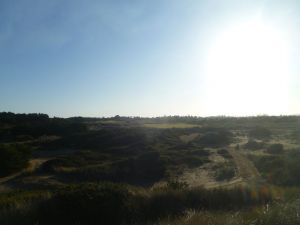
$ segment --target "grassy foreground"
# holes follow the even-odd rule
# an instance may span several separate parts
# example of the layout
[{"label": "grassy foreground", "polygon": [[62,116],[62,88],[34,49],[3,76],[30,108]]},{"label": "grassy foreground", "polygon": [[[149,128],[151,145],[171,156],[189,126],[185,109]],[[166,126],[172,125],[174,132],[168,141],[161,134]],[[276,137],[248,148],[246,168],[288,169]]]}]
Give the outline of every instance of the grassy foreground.
[{"label": "grassy foreground", "polygon": [[204,225],[251,225],[281,225],[300,224],[299,212],[300,208],[300,192],[299,188],[281,189],[269,189],[265,187],[250,188],[245,186],[232,189],[214,189],[210,190],[199,188],[188,188],[182,184],[174,182],[165,187],[154,189],[139,188],[126,185],[109,183],[94,183],[66,186],[51,192],[45,191],[24,191],[2,194],[0,196],[1,207],[0,212],[0,225],[69,225],[73,224],[86,225],[103,224],[107,225],[120,224],[136,225],[153,224],[165,225],[169,224]]}]

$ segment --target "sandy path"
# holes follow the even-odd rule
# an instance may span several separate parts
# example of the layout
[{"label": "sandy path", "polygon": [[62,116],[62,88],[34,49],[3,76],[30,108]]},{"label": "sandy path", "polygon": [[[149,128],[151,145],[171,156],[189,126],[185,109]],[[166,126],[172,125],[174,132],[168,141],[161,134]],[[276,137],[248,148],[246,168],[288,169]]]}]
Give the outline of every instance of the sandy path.
[{"label": "sandy path", "polygon": [[[251,185],[255,185],[259,183],[265,182],[260,175],[257,169],[251,161],[239,150],[235,150],[235,145],[227,146],[228,151],[232,155],[234,163],[235,163],[237,168],[237,172],[236,176],[232,179],[228,181],[216,181],[212,176],[210,172],[211,168],[209,167],[201,167],[185,171],[179,178],[180,181],[187,182],[191,186],[202,186],[206,188],[217,188],[221,187],[228,188],[240,185],[250,184]],[[212,157],[211,155],[211,161],[221,161],[216,156]]]},{"label": "sandy path", "polygon": [[45,151],[35,152],[33,157],[29,162],[27,168],[24,169],[20,171],[5,177],[0,178],[0,192],[9,189],[7,185],[8,182],[13,180],[27,173],[30,173],[35,171],[39,168],[46,162],[59,156],[67,155],[72,154],[78,151],[78,150],[67,149],[67,150],[47,151]]},{"label": "sandy path", "polygon": [[18,172],[8,176],[1,178],[0,179],[0,185],[1,185],[22,175],[25,173],[32,172],[39,168],[42,164],[51,159],[52,158],[37,158],[35,159],[31,159],[29,162],[28,167]]},{"label": "sandy path", "polygon": [[238,176],[242,178],[246,181],[251,181],[260,180],[262,179],[257,169],[251,161],[238,150],[236,150],[232,147],[229,147],[228,150],[230,154],[231,154],[236,165],[238,170]]}]

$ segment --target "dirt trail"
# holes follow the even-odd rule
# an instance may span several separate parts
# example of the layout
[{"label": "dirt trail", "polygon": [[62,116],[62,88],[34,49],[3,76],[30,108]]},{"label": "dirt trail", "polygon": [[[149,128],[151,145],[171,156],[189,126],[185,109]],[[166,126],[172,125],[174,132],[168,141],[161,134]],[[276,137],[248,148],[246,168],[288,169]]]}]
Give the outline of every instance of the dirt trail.
[{"label": "dirt trail", "polygon": [[257,169],[251,161],[244,155],[238,150],[237,150],[232,146],[228,146],[228,150],[229,152],[232,156],[237,168],[237,176],[233,179],[227,182],[228,181],[220,182],[216,182],[209,183],[205,185],[207,188],[229,187],[227,188],[233,187],[239,185],[244,185],[246,184],[255,185],[259,183],[263,183],[265,182],[261,176]]},{"label": "dirt trail", "polygon": [[31,159],[29,162],[28,167],[18,172],[8,176],[1,178],[0,179],[0,185],[1,185],[20,176],[24,174],[25,173],[32,172],[39,168],[42,164],[51,159],[49,158],[34,158],[36,159]]},{"label": "dirt trail", "polygon": [[[192,186],[202,186],[206,188],[230,188],[235,186],[244,185],[255,185],[260,184],[265,182],[261,176],[257,169],[251,161],[240,151],[235,149],[233,145],[227,147],[228,151],[232,156],[235,164],[237,168],[237,172],[236,176],[232,179],[228,181],[216,181],[212,176],[210,172],[213,169],[209,166],[200,167],[195,169],[185,171],[180,177],[180,181],[186,182]],[[220,161],[215,157],[211,157],[211,161]]]},{"label": "dirt trail", "polygon": [[[251,161],[244,155],[238,150],[235,150],[234,146],[228,146],[228,151],[232,156],[237,168],[238,172],[236,177],[229,181],[225,181],[221,182],[214,180],[209,173],[209,169],[204,167],[199,168],[187,171],[181,177],[180,181],[185,181],[189,183],[193,186],[203,186],[207,188],[230,187],[245,184],[256,184],[260,182],[264,182],[259,173],[257,169]],[[29,172],[33,172],[37,170],[43,164],[49,160],[56,158],[51,154],[47,154],[43,153],[43,155],[36,155],[36,158],[30,159],[28,167],[21,171],[6,177],[0,178],[0,192],[4,191],[8,188],[7,183]],[[57,155],[65,155],[74,153],[76,151],[60,151]]]},{"label": "dirt trail", "polygon": [[47,151],[43,151],[35,152],[33,157],[29,162],[27,168],[24,169],[20,171],[5,177],[0,178],[0,192],[7,189],[7,183],[27,173],[30,173],[35,171],[39,168],[46,162],[59,156],[69,155],[74,153],[78,151],[79,150],[67,149],[63,149],[65,150]]},{"label": "dirt trail", "polygon": [[262,180],[262,179],[257,169],[251,161],[238,150],[236,150],[232,147],[229,147],[228,150],[230,154],[231,154],[236,165],[238,170],[238,176],[242,178],[244,180],[249,182],[250,181],[257,181]]}]

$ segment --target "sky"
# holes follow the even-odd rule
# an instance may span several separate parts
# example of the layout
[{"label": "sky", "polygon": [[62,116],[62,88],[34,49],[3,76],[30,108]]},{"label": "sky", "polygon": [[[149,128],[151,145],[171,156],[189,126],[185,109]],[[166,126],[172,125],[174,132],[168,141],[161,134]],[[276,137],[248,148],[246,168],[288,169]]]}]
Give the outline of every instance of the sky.
[{"label": "sky", "polygon": [[19,113],[37,112],[62,117],[78,116],[105,117],[117,115],[130,116],[154,116],[177,115],[212,116],[223,115],[232,116],[300,114],[300,62],[300,2],[288,0],[282,1],[232,0],[71,0],[0,0],[0,111],[9,111]]}]

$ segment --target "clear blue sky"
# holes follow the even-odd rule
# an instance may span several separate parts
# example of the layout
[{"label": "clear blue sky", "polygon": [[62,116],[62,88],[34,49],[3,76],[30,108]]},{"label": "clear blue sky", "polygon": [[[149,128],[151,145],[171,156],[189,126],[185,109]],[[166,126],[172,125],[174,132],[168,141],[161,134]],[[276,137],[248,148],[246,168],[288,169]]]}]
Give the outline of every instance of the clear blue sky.
[{"label": "clear blue sky", "polygon": [[[299,68],[300,32],[300,1],[293,1],[189,0],[23,0],[0,0],[0,111],[28,112],[37,112],[46,113],[52,116],[112,116],[117,114],[128,116],[193,115],[203,116],[216,115],[289,114],[299,114],[300,84]],[[220,59],[215,56],[209,58],[218,44],[231,45],[235,43],[218,40],[226,30],[240,22],[247,29],[247,22],[258,15],[262,18],[265,26],[270,26],[279,31],[288,47],[285,53],[287,57],[286,73],[279,74],[273,86],[271,73],[263,80],[266,92],[273,93],[282,91],[285,97],[275,104],[276,99],[272,99],[273,106],[262,108],[263,102],[256,103],[259,95],[240,94],[226,91],[237,86],[248,85],[241,82],[250,79],[250,75],[240,75],[241,79],[229,76],[232,70],[236,71],[235,67],[227,68],[223,75],[222,70],[213,70],[206,65],[220,68]],[[251,107],[245,111],[234,108],[243,99],[249,103]],[[262,70],[270,73],[271,60]],[[209,79],[214,76],[222,84],[216,85]],[[285,87],[280,91],[281,79],[285,80]],[[253,80],[259,82],[260,76],[255,75]],[[279,95],[270,95],[263,100],[267,100]],[[230,32],[232,37],[243,37]],[[289,106],[280,106],[289,100]],[[277,64],[280,59],[276,58],[273,64]],[[228,103],[225,97],[233,98]],[[269,39],[274,34],[269,32]],[[225,51],[219,48],[216,52]],[[256,87],[252,81],[254,92]],[[278,50],[275,54],[283,53]],[[260,55],[259,51],[253,54]],[[239,83],[233,84],[237,79]],[[243,96],[236,99],[235,96]]]}]

